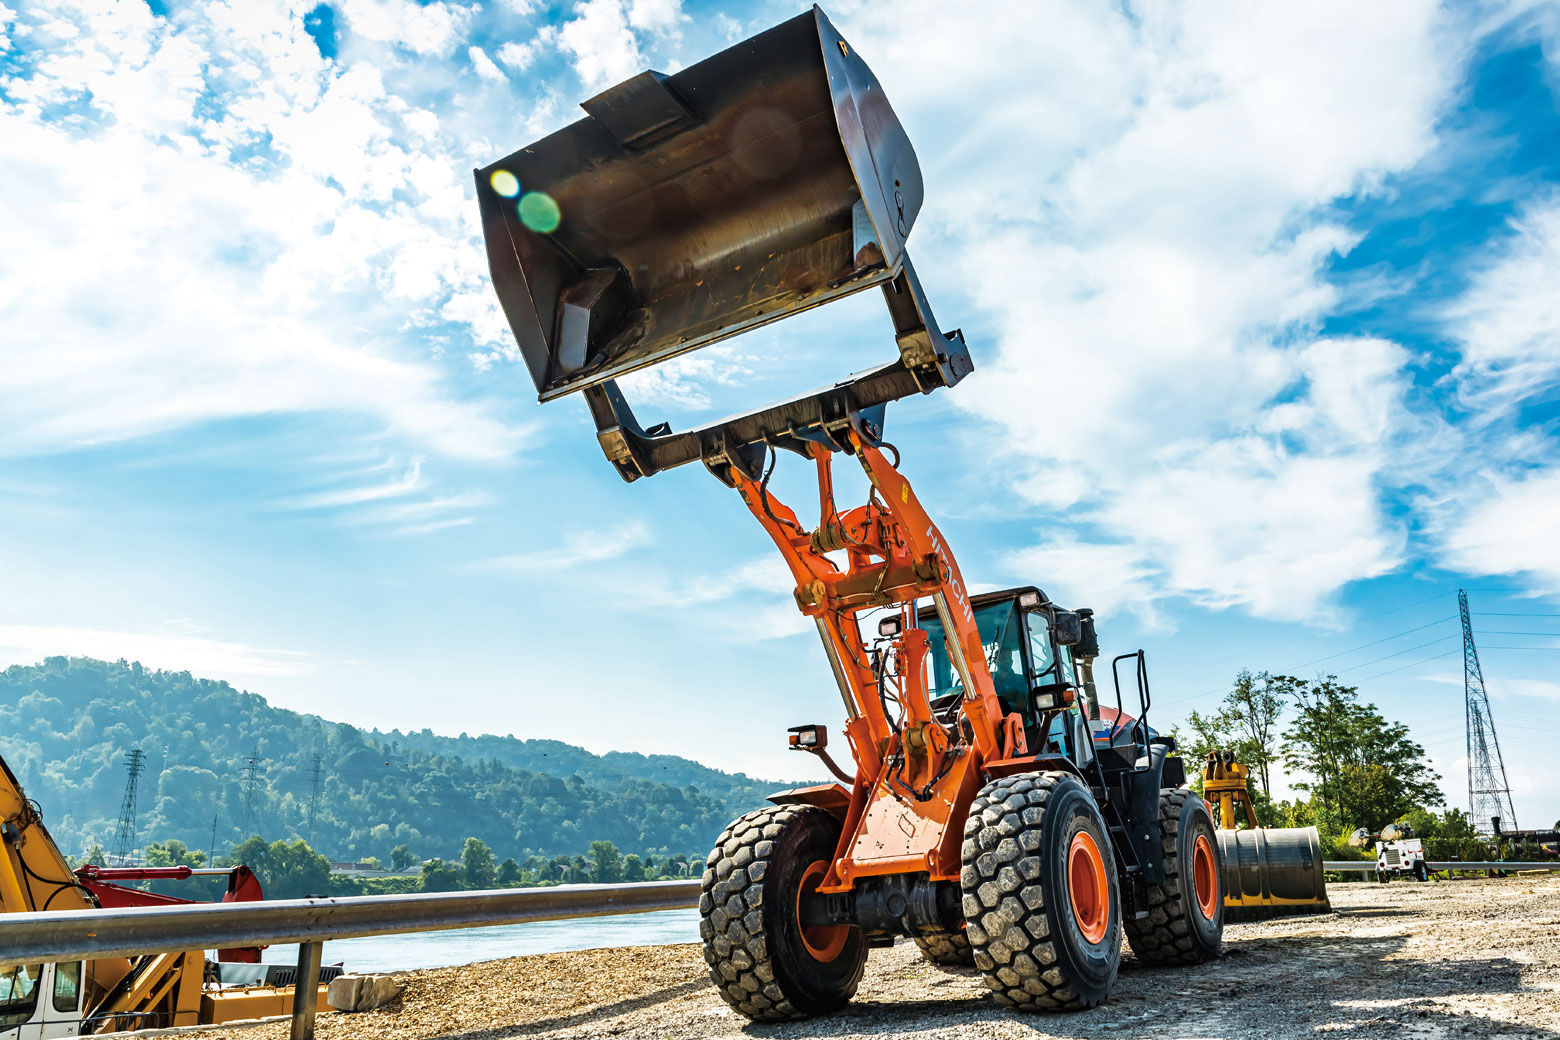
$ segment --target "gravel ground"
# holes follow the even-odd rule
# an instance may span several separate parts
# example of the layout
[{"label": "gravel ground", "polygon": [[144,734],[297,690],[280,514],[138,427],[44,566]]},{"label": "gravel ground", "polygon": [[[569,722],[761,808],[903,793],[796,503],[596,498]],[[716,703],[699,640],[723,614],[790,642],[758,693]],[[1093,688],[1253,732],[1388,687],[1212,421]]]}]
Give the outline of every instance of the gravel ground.
[{"label": "gravel ground", "polygon": [[[1479,1037],[1560,1038],[1560,875],[1486,880],[1336,884],[1330,890],[1336,913],[1228,925],[1224,959],[1199,968],[1143,969],[1127,953],[1110,1003],[1084,1013],[1021,1016],[993,1004],[973,970],[945,970],[926,965],[908,941],[872,953],[857,1001],[841,1014],[799,1023],[755,1026],[728,1009],[708,981],[699,946],[681,945],[542,955],[406,974],[408,988],[401,1005],[376,1012],[320,1017],[319,1040],[562,1038],[752,1038],[1021,1038],[1033,1040],[1120,1036],[1170,1038],[1369,1038],[1373,1040]],[[281,1040],[286,1025],[275,1023],[205,1035],[254,1040]]]}]

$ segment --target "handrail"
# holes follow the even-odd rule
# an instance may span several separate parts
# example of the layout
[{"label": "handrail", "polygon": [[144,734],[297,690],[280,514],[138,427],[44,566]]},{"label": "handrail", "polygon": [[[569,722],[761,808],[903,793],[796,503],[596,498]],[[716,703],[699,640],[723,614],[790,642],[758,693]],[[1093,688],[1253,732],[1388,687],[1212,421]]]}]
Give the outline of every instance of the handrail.
[{"label": "handrail", "polygon": [[698,904],[702,882],[690,880],[610,885],[595,884],[469,892],[322,898],[179,906],[0,914],[0,963],[15,964],[131,956],[173,950],[198,950],[292,943],[299,943],[290,1040],[312,1040],[321,947],[325,940],[683,909]]},{"label": "handrail", "polygon": [[312,942],[343,938],[498,925],[688,908],[697,904],[701,882],[692,880],[611,885],[595,884],[468,892],[367,896],[97,910],[25,912],[0,915],[0,956],[6,964],[129,956],[158,951]]},{"label": "handrail", "polygon": [[[1449,870],[1541,870],[1560,871],[1560,862],[1552,861],[1529,862],[1519,861],[1426,861],[1427,869],[1433,872]],[[1378,868],[1375,860],[1352,861],[1324,861],[1324,870],[1338,872],[1356,871],[1361,872],[1374,872]]]}]

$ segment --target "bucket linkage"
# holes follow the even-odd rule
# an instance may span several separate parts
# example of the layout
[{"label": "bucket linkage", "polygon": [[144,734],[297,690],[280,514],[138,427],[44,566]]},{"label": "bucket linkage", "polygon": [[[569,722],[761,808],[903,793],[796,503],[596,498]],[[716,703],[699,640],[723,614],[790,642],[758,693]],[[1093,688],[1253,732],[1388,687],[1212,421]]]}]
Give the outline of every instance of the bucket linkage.
[{"label": "bucket linkage", "polygon": [[[872,445],[880,442],[885,404],[959,382],[973,367],[961,333],[940,331],[904,246],[922,203],[922,173],[907,135],[868,66],[816,8],[670,76],[648,70],[583,103],[586,117],[474,173],[493,283],[541,402],[583,392],[606,456],[627,481],[699,459],[726,484],[757,477],[768,445],[805,452],[809,441],[844,446],[847,428]],[[616,378],[874,286],[883,292],[894,327],[898,358],[789,400],[683,432],[639,424]]]}]

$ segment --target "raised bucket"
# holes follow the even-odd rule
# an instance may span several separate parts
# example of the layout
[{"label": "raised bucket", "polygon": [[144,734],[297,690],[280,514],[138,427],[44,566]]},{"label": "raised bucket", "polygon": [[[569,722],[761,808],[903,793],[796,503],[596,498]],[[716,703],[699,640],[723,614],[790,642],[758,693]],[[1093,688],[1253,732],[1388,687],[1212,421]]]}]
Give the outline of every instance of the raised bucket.
[{"label": "raised bucket", "polygon": [[588,116],[475,172],[492,279],[540,398],[545,402],[820,304],[892,280],[901,273],[904,243],[922,203],[922,176],[908,137],[868,66],[816,8],[670,76],[646,71],[581,104]]}]

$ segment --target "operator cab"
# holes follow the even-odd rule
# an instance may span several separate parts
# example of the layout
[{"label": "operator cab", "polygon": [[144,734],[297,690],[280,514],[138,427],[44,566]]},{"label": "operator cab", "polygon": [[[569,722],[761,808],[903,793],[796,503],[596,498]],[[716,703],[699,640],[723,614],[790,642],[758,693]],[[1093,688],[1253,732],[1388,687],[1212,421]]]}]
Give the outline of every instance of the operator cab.
[{"label": "operator cab", "polygon": [[[1079,673],[1088,669],[1099,650],[1091,610],[1068,611],[1051,602],[1044,592],[1032,586],[975,595],[970,600],[998,699],[1007,713],[1018,713],[1024,720],[1026,742],[1030,753],[1060,754],[1081,765],[1092,756],[1092,740],[1080,713],[1066,710],[1077,703],[1080,691],[1093,685],[1080,680]],[[938,716],[954,713],[965,692],[963,683],[948,654],[943,624],[933,605],[918,611],[918,626],[928,634],[928,695]]]}]

